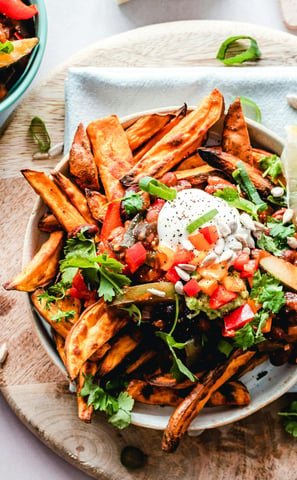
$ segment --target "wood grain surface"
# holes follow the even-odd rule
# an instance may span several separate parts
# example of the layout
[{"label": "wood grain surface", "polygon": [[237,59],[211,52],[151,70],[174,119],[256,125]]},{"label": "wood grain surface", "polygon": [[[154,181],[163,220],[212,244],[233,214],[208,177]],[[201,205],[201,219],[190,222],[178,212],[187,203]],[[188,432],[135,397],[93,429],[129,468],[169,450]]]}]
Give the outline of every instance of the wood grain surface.
[{"label": "wood grain surface", "polygon": [[[16,414],[37,437],[65,459],[95,478],[112,480],[177,478],[204,480],[243,479],[296,480],[296,442],[284,432],[276,412],[290,401],[289,394],[250,417],[231,425],[203,432],[199,437],[186,436],[175,454],[167,455],[161,452],[161,432],[131,426],[123,431],[118,431],[108,424],[103,416],[97,414],[90,426],[77,420],[75,398],[69,391],[67,382],[56,366],[52,364],[32,326],[25,296],[19,292],[7,292],[0,286],[0,339],[8,343],[9,355],[0,372],[0,387],[7,401]],[[64,80],[69,66],[184,66],[217,65],[215,57],[218,46],[227,36],[243,34],[255,37],[259,43],[262,53],[261,66],[297,65],[297,38],[288,34],[251,25],[216,21],[188,21],[146,27],[115,36],[100,42],[77,54],[51,74],[45,81],[27,95],[11,117],[0,139],[1,262],[0,285],[17,275],[21,267],[23,242],[27,222],[36,197],[18,171],[22,168],[32,168],[49,171],[60,158],[43,161],[32,161],[35,148],[28,133],[29,120],[38,113],[46,122],[54,144],[63,141],[64,125]],[[129,471],[120,464],[121,449],[127,445],[137,446],[147,455],[147,463],[142,469]]]}]

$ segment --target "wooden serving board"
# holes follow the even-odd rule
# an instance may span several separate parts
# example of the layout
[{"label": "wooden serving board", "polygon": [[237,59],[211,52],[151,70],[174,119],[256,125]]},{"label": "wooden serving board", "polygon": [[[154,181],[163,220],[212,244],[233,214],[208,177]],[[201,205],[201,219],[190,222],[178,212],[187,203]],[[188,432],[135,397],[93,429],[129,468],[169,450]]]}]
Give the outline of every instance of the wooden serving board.
[{"label": "wooden serving board", "polygon": [[[295,480],[296,445],[293,438],[284,433],[276,412],[291,400],[288,394],[259,412],[234,424],[205,432],[199,437],[186,436],[175,454],[167,455],[161,452],[161,432],[131,426],[120,432],[108,424],[103,416],[97,414],[91,425],[86,425],[77,419],[75,398],[69,391],[67,381],[46,354],[31,324],[25,295],[20,292],[7,292],[0,286],[0,313],[1,343],[7,341],[9,354],[0,372],[1,391],[16,414],[39,439],[68,461],[95,478],[114,480],[178,478],[204,480],[234,478],[272,480],[283,478]],[[78,53],[54,72],[24,99],[11,118],[1,138],[0,147],[1,253],[0,285],[20,272],[25,229],[36,196],[19,173],[20,168],[36,168],[49,171],[60,158],[49,161],[32,161],[32,153],[35,149],[28,133],[28,125],[31,118],[37,114],[45,119],[54,144],[63,141],[64,123],[64,80],[69,66],[174,66],[192,66],[219,65],[215,58],[219,44],[230,35],[250,35],[258,40],[262,53],[261,66],[297,65],[297,38],[291,35],[253,25],[214,21],[190,21],[156,25],[142,28],[106,39]],[[147,456],[147,464],[142,468],[131,472],[120,464],[120,454],[123,447],[129,445],[138,446]]]}]

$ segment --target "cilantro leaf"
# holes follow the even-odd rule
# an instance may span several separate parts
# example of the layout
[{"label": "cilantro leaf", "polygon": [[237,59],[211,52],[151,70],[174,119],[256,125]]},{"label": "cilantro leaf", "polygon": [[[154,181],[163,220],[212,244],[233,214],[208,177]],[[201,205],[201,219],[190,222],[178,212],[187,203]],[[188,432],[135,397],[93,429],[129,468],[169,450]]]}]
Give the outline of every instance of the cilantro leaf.
[{"label": "cilantro leaf", "polygon": [[143,198],[141,194],[132,190],[126,190],[124,199],[123,200],[124,207],[125,211],[128,215],[134,215],[141,211],[143,207]]},{"label": "cilantro leaf", "polygon": [[284,425],[285,431],[295,437],[297,437],[297,402],[295,399],[289,406],[288,411],[286,411],[278,412],[278,415],[283,416],[285,417],[284,421]]},{"label": "cilantro leaf", "polygon": [[63,300],[67,295],[67,291],[70,286],[69,284],[64,284],[62,281],[50,286],[37,296],[39,303],[43,300],[45,301],[44,310],[50,310],[52,304],[55,304],[57,308],[57,313],[51,316],[51,320],[55,322],[60,322],[63,320],[68,321],[74,318],[77,312],[74,310],[65,311],[61,310],[59,305],[59,301]]},{"label": "cilantro leaf", "polygon": [[260,205],[256,205],[250,201],[241,197],[238,192],[238,191],[234,189],[226,186],[223,190],[219,190],[213,195],[225,200],[230,206],[246,212],[248,213],[257,219],[258,217],[258,212]]},{"label": "cilantro leaf", "polygon": [[177,294],[175,297],[176,301],[176,310],[174,323],[169,333],[158,331],[155,334],[165,342],[169,348],[173,359],[173,363],[171,368],[171,372],[174,378],[179,379],[181,376],[181,374],[184,375],[194,382],[196,378],[183,362],[178,358],[176,354],[175,349],[183,349],[186,343],[176,342],[172,334],[173,334],[177,323],[179,310],[179,302]]},{"label": "cilantro leaf", "polygon": [[281,159],[276,155],[272,155],[270,156],[266,156],[262,158],[258,161],[259,164],[261,169],[264,170],[263,177],[270,176],[273,181],[279,176],[282,174],[282,168]]},{"label": "cilantro leaf", "polygon": [[128,426],[131,422],[131,412],[134,405],[134,399],[125,392],[120,392],[117,397],[109,393],[107,388],[105,389],[93,382],[93,377],[90,373],[86,373],[84,384],[79,395],[82,397],[88,397],[87,406],[93,405],[94,409],[97,410],[103,411],[110,417],[108,421],[118,428],[122,429]]},{"label": "cilantro leaf", "polygon": [[276,223],[276,222],[272,223],[268,223],[267,225],[270,229],[270,236],[273,237],[273,240],[278,249],[283,249],[281,250],[288,248],[287,239],[289,237],[291,237],[295,235],[296,229],[294,225],[292,224],[288,225],[284,225],[280,222]]},{"label": "cilantro leaf", "polygon": [[257,247],[261,249],[265,250],[271,253],[276,256],[281,256],[282,254],[282,250],[281,250],[277,247],[276,243],[272,237],[266,235],[262,232],[260,239],[257,239]]},{"label": "cilantro leaf", "polygon": [[130,316],[136,321],[138,326],[141,324],[142,319],[142,315],[141,311],[137,305],[133,303],[130,306],[126,307],[118,307],[122,310],[127,311]]},{"label": "cilantro leaf", "polygon": [[131,280],[126,276],[120,273],[124,267],[122,263],[115,259],[110,257],[105,253],[97,255],[96,250],[95,240],[86,238],[83,233],[79,233],[76,237],[67,240],[64,251],[65,257],[60,263],[60,269],[62,273],[62,280],[72,283],[73,278],[79,269],[83,271],[84,280],[91,285],[91,287],[97,289],[99,297],[103,296],[105,301],[111,301],[114,296],[118,293],[122,293],[122,287],[126,285],[130,284]]}]

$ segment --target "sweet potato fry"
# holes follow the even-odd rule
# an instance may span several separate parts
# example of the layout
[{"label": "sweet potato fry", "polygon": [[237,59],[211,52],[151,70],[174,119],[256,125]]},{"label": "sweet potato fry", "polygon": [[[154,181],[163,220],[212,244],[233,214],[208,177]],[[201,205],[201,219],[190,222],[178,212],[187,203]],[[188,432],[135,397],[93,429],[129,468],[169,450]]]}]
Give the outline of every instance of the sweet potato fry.
[{"label": "sweet potato fry", "polygon": [[99,377],[102,377],[110,372],[120,364],[126,356],[134,350],[141,342],[143,338],[142,332],[138,329],[133,329],[132,331],[120,337],[112,346],[100,364],[98,368],[98,373]]},{"label": "sweet potato fry", "polygon": [[111,346],[110,343],[107,342],[100,347],[90,356],[89,360],[93,362],[97,362],[102,359],[108,350],[110,350]]},{"label": "sweet potato fry", "polygon": [[235,374],[237,370],[249,360],[253,356],[255,352],[247,351],[243,353],[239,348],[232,354],[224,364],[219,365],[205,374],[197,385],[193,389],[190,393],[176,409],[170,418],[167,426],[164,432],[162,446],[163,451],[170,453],[175,451],[178,446],[180,438],[187,430],[192,421],[202,409],[209,399],[214,391],[218,390],[221,386]]},{"label": "sweet potato fry", "polygon": [[215,407],[216,406],[246,406],[250,404],[250,396],[246,386],[239,381],[231,381],[225,383],[220,389],[212,393],[209,400],[206,405],[207,406]]},{"label": "sweet potato fry", "polygon": [[225,118],[222,139],[222,145],[223,151],[227,152],[252,165],[253,165],[253,158],[251,145],[247,125],[243,113],[239,96],[235,101],[230,105]]},{"label": "sweet potato fry", "polygon": [[[69,297],[65,297],[59,300],[58,307],[56,303],[51,303],[48,306],[44,298],[39,299],[38,296],[44,293],[44,289],[40,288],[31,293],[31,299],[33,304],[35,308],[38,312],[51,326],[55,331],[65,339],[73,325],[76,323],[79,317],[81,308],[81,304],[80,300],[75,298]],[[73,316],[61,318],[59,320],[55,320],[55,316],[59,313],[59,311],[66,312],[71,311],[73,312]]]},{"label": "sweet potato fry", "polygon": [[127,135],[128,141],[132,152],[142,145],[147,141],[163,127],[172,119],[172,115],[168,113],[169,114],[149,114],[141,117],[129,127],[125,130]]},{"label": "sweet potato fry", "polygon": [[39,250],[32,259],[16,277],[11,281],[4,284],[4,288],[7,290],[17,290],[31,292],[37,288],[46,286],[53,280],[57,273],[58,269],[60,256],[63,245],[63,239],[64,233],[61,231],[51,233],[47,241],[43,243]]},{"label": "sweet potato fry", "polygon": [[72,328],[66,338],[65,348],[67,368],[70,378],[75,379],[79,373],[79,371],[86,360],[90,358],[96,351],[119,331],[123,327],[127,324],[128,320],[125,318],[120,318],[105,309],[105,303],[103,299],[100,300],[85,310],[80,317],[78,321]]},{"label": "sweet potato fry", "polygon": [[72,145],[69,154],[69,164],[70,174],[83,192],[86,188],[98,190],[100,189],[97,167],[93,156],[89,139],[82,123],[80,123],[76,131]]},{"label": "sweet potato fry", "polygon": [[200,166],[206,165],[205,161],[203,160],[199,154],[200,153],[195,152],[194,154],[188,157],[179,164],[176,170],[177,171],[186,170],[196,168]]},{"label": "sweet potato fry", "polygon": [[64,229],[61,226],[54,215],[50,213],[47,213],[42,216],[43,217],[39,220],[38,227],[41,231],[50,232],[48,233],[55,231]]},{"label": "sweet potato fry", "polygon": [[[199,153],[206,163],[207,163],[213,167],[219,169],[229,176],[237,169],[236,165],[239,160],[239,158],[232,155],[232,154],[225,152],[220,152],[215,150],[199,147]],[[261,171],[255,167],[245,162],[243,162],[246,170],[251,180],[255,186],[258,191],[265,197],[269,195],[273,186],[273,185],[268,178],[263,178]]]},{"label": "sweet potato fry", "polygon": [[190,182],[192,186],[203,189],[206,185],[210,175],[222,175],[223,177],[223,172],[217,170],[205,163],[206,164],[190,169],[177,171],[175,172],[177,180],[186,180]]},{"label": "sweet potato fry", "polygon": [[[169,388],[176,389],[183,389],[191,387],[193,387],[194,383],[189,379],[186,379],[182,381],[178,381],[175,377],[173,377],[171,373],[167,372],[168,373],[163,373],[151,376],[148,379],[148,383],[154,386],[159,387]],[[205,372],[197,372],[199,373],[195,373],[195,378],[196,376],[197,380],[203,376]]]},{"label": "sweet potato fry", "polygon": [[135,152],[133,152],[134,163],[136,163],[162,138],[170,131],[184,118],[187,113],[187,107],[185,103],[176,113],[175,111],[174,117],[162,128],[149,140]]},{"label": "sweet potato fry", "polygon": [[131,149],[128,142],[127,136],[117,117],[113,115],[90,123],[87,128],[87,133],[90,139],[91,144],[95,160],[108,202],[123,197],[124,191],[119,179],[128,172],[134,163]]},{"label": "sweet potato fry", "polygon": [[150,385],[148,382],[141,380],[131,380],[127,388],[127,393],[134,398],[134,400],[144,404],[159,405],[167,405],[177,407],[183,400],[185,398],[178,394],[179,391],[165,387],[158,387]]},{"label": "sweet potato fry", "polygon": [[84,397],[80,396],[80,392],[84,384],[85,376],[89,373],[94,376],[97,370],[97,363],[89,361],[86,361],[83,365],[80,370],[78,379],[77,396],[78,414],[78,418],[86,423],[91,423],[91,418],[93,411],[93,405],[87,405],[87,401]]},{"label": "sweet potato fry", "polygon": [[106,196],[97,191],[88,189],[85,190],[85,191],[87,202],[93,218],[101,222],[104,222],[105,217],[107,210],[107,201]]},{"label": "sweet potato fry", "polygon": [[156,351],[152,350],[147,350],[143,352],[142,352],[137,359],[126,368],[126,374],[130,374],[134,372],[144,365],[146,363],[153,359],[156,355]]},{"label": "sweet potato fry", "polygon": [[78,211],[84,219],[86,223],[91,224],[97,224],[97,223],[91,214],[86,198],[80,189],[68,178],[59,171],[52,171],[51,175],[61,190],[67,197],[72,204]]},{"label": "sweet potato fry", "polygon": [[140,178],[147,175],[159,178],[186,157],[190,155],[200,146],[201,146],[210,127],[219,120],[223,112],[224,103],[223,96],[218,90],[214,89],[208,96],[203,99],[195,110],[185,117],[148,152],[142,158],[130,171],[121,178],[121,183],[126,186],[137,184]]},{"label": "sweet potato fry", "polygon": [[44,172],[40,172],[27,169],[20,171],[36,192],[48,206],[59,222],[67,232],[71,231],[80,226],[86,223],[82,216],[75,207],[71,204],[52,179],[49,178]]},{"label": "sweet potato fry", "polygon": [[65,345],[65,338],[52,328],[51,331],[57,350],[60,357],[64,365],[65,367],[66,365],[66,358],[64,349]]}]

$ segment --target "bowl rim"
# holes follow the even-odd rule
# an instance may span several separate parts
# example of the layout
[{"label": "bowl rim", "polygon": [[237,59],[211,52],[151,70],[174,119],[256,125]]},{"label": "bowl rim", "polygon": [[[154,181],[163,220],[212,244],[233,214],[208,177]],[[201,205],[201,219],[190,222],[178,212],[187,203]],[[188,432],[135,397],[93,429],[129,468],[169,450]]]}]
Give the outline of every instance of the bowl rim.
[{"label": "bowl rim", "polygon": [[30,3],[38,5],[38,14],[36,18],[36,27],[37,25],[36,33],[39,39],[39,42],[34,49],[27,65],[22,75],[13,86],[6,98],[0,102],[0,113],[11,107],[25,92],[33,80],[37,73],[43,57],[46,46],[48,26],[46,8],[44,0],[34,0]]},{"label": "bowl rim", "polygon": [[[205,429],[216,428],[242,419],[252,414],[271,403],[291,389],[297,383],[297,367],[288,364],[278,367],[274,366],[268,360],[254,369],[251,374],[247,374],[247,382],[252,382],[255,390],[260,389],[260,381],[272,390],[269,399],[265,398],[266,388],[262,394],[260,390],[260,400],[254,404],[252,399],[250,406],[233,409],[229,407],[204,408],[189,426],[188,431],[194,435]],[[160,430],[165,429],[171,414],[174,411],[173,407],[141,404],[136,402],[131,415],[131,423],[138,426]],[[49,334],[50,330],[44,320],[35,310],[30,300],[30,294],[27,294],[27,306],[31,322],[43,346],[50,358],[67,379],[71,383],[64,366],[55,349],[54,344]],[[252,143],[258,144],[263,148],[281,155],[285,143],[282,138],[264,126],[250,119],[246,119]],[[38,223],[37,216],[45,206],[39,196],[36,201],[28,222],[25,237],[23,252],[23,267],[31,259],[34,252],[31,238],[32,232]],[[146,114],[171,112],[180,108],[175,106],[168,106],[139,112],[120,118],[120,123],[126,127],[138,118]],[[55,170],[67,169],[68,154],[56,165]],[[271,371],[275,373],[275,369],[279,369],[279,379],[274,385]],[[266,369],[268,374],[263,380],[261,374]],[[196,108],[195,106],[188,106],[189,110]],[[264,132],[265,141],[261,140]]]}]

